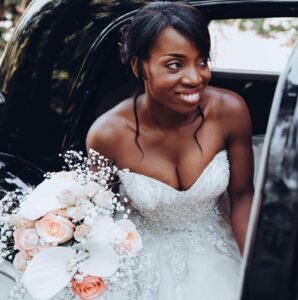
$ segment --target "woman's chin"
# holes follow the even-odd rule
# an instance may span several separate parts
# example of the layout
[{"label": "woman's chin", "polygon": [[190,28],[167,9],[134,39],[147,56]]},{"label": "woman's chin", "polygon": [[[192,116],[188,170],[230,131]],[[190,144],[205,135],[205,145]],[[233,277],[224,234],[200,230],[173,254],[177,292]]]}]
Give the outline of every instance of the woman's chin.
[{"label": "woman's chin", "polygon": [[188,114],[192,114],[197,111],[199,104],[200,103],[196,103],[196,104],[189,105],[191,104],[185,105],[178,105],[180,106],[176,108],[175,111],[178,113],[187,115]]}]

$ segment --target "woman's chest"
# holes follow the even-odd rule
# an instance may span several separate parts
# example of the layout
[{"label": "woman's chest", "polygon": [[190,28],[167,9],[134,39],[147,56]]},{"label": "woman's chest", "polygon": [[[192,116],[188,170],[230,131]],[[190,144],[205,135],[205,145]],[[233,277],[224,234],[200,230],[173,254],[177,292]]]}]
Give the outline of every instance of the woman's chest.
[{"label": "woman's chest", "polygon": [[131,143],[127,143],[121,155],[117,161],[117,166],[120,168],[127,168],[131,171],[140,174],[153,178],[170,186],[177,190],[186,190],[190,188],[196,180],[203,172],[218,152],[224,148],[223,142],[219,139],[212,139],[205,141],[198,140],[198,144],[196,141],[181,138],[175,141],[169,141],[157,143],[140,143],[143,154],[133,141]]},{"label": "woman's chest", "polygon": [[[205,215],[205,212],[213,207],[215,199],[225,191],[227,187],[229,179],[229,165],[227,157],[227,153],[225,150],[219,152],[208,165],[203,172],[195,181],[191,187],[184,191],[179,191],[172,187],[154,178],[133,172],[120,172],[120,179],[122,183],[126,194],[136,208],[150,219],[151,214],[155,211],[159,213],[162,211],[164,216],[171,218],[176,214],[185,212],[189,209],[188,215],[196,215],[201,214]],[[174,214],[168,212],[173,208],[177,212]]]}]

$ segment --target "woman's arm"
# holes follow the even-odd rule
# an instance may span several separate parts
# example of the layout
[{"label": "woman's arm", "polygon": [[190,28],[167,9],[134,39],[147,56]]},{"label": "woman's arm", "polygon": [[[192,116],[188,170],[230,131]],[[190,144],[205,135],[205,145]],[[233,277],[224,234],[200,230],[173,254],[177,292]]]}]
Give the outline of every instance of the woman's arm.
[{"label": "woman's arm", "polygon": [[254,189],[253,184],[253,173],[254,171],[252,143],[252,132],[250,115],[248,109],[244,100],[236,94],[232,93],[227,96],[228,105],[225,119],[225,128],[227,128],[227,144],[230,166],[230,179],[228,189],[231,206],[231,224],[233,232],[241,253],[243,252],[247,228],[250,212]]}]

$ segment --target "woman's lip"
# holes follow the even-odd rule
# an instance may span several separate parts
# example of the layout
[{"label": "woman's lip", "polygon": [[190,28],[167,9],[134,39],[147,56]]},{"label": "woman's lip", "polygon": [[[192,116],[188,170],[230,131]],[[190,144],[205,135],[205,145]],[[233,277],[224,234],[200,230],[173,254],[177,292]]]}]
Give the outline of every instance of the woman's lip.
[{"label": "woman's lip", "polygon": [[179,94],[183,94],[187,95],[196,93],[200,93],[202,90],[202,88],[196,88],[194,89],[190,89],[178,91],[175,93]]}]

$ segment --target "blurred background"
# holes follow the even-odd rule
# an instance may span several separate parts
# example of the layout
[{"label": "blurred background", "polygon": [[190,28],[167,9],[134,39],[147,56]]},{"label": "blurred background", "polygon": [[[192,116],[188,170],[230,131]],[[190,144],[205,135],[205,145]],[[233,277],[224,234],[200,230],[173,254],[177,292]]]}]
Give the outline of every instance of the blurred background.
[{"label": "blurred background", "polygon": [[0,0],[0,56],[1,56],[3,52],[7,42],[8,42],[11,36],[16,23],[20,17],[23,13],[25,9],[32,0]]},{"label": "blurred background", "polygon": [[211,67],[217,69],[232,70],[246,73],[250,71],[256,73],[274,73],[278,74],[284,69],[292,51],[294,45],[298,38],[298,18],[294,17],[282,17],[278,18],[237,19],[231,20],[215,20],[210,22],[209,27],[212,41],[211,58]]},{"label": "blurred background", "polygon": [[[246,19],[224,20],[212,21],[209,25],[212,40],[211,61],[211,67],[217,69],[229,69],[243,71],[251,71],[280,73],[283,69],[289,57],[294,44],[298,37],[298,18],[268,18],[264,19],[261,18],[257,19]],[[39,0],[0,0],[0,58],[7,43],[10,39],[17,22],[30,2]],[[244,54],[248,59],[243,59]],[[113,2],[117,0],[109,0]]]}]

